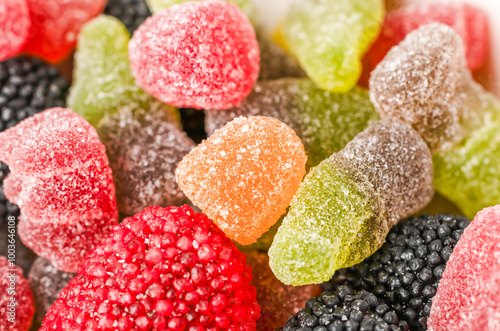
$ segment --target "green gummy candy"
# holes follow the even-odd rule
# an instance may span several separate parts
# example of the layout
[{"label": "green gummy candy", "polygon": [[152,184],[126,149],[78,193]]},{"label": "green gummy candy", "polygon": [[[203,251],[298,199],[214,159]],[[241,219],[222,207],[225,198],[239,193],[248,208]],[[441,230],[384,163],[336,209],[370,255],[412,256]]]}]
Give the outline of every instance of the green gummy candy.
[{"label": "green gummy candy", "polygon": [[289,211],[277,233],[269,251],[270,265],[276,277],[286,284],[293,286],[326,282],[336,270],[346,266],[347,262],[355,259],[354,255],[360,254],[366,256],[370,255],[375,248],[365,244],[359,244],[359,235],[367,232],[372,224],[378,224],[381,215],[385,215],[384,205],[379,199],[370,183],[361,174],[353,175],[357,171],[345,165],[349,163],[339,155],[335,154],[312,169],[301,185],[290,207]]},{"label": "green gummy candy", "polygon": [[361,59],[378,35],[382,25],[385,13],[383,0],[304,0],[293,4],[278,33],[288,51],[297,59],[310,78],[323,88],[330,91],[343,92],[350,90],[357,82],[361,74],[362,68]]},{"label": "green gummy candy", "polygon": [[261,115],[276,118],[290,126],[302,140],[308,157],[307,166],[311,167],[315,166],[335,152],[339,151],[359,133],[372,124],[376,123],[380,119],[370,100],[368,90],[356,87],[345,93],[334,93],[323,90],[315,85],[311,80],[304,78],[284,78],[279,80],[258,82],[254,87],[253,92],[239,105],[228,110],[206,110],[206,129],[209,135],[239,115],[244,117]]},{"label": "green gummy candy", "polygon": [[68,99],[68,106],[77,113],[81,115],[92,125],[98,127],[101,120],[106,116],[110,116],[125,107],[148,109],[152,107],[165,109],[172,121],[179,121],[179,116],[177,110],[158,101],[135,85],[128,58],[128,44],[130,36],[125,26],[117,19],[110,16],[102,15],[87,23],[83,28],[78,38],[78,44],[75,56],[75,67],[73,75],[73,82]]}]

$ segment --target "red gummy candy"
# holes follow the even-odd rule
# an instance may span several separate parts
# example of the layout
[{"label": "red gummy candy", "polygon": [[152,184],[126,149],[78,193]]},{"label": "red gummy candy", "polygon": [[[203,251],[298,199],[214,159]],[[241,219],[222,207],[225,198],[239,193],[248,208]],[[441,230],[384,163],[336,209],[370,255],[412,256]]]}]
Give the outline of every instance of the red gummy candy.
[{"label": "red gummy candy", "polygon": [[87,22],[101,13],[106,4],[106,0],[26,0],[28,4],[32,25],[28,41],[25,47],[26,53],[39,57],[50,63],[58,63],[68,56],[74,48],[77,40],[77,36],[82,26]]},{"label": "red gummy candy", "polygon": [[117,220],[118,215],[112,176],[105,150],[94,128],[81,117],[68,109],[60,108],[52,108],[28,118],[12,128],[0,133],[0,160],[9,165],[11,173],[4,181],[4,194],[10,200],[21,208],[21,216],[19,226],[19,234],[24,243],[39,255],[48,259],[59,269],[69,272],[76,272],[78,265],[92,248],[110,233]]},{"label": "red gummy candy", "polygon": [[235,245],[202,213],[195,213],[188,205],[181,207],[150,207],[132,217],[127,218],[115,228],[114,232],[91,252],[81,264],[78,274],[61,293],[59,298],[50,309],[42,324],[41,331],[58,330],[221,330],[235,330],[248,331],[255,330],[260,311],[256,298],[255,288],[249,284],[252,278],[251,269],[246,263],[246,257],[236,249]]},{"label": "red gummy candy", "polygon": [[26,0],[0,0],[0,61],[6,60],[8,58],[16,55],[20,53],[28,38],[31,24],[28,8]]},{"label": "red gummy candy", "polygon": [[475,70],[481,68],[486,60],[489,44],[489,36],[487,15],[480,9],[468,4],[460,3],[420,3],[407,6],[391,12],[387,15],[379,37],[365,56],[363,60],[363,73],[359,83],[364,86],[368,85],[369,77],[371,72],[385,56],[392,47],[398,44],[411,32],[421,26],[435,22],[445,24],[453,28],[462,38],[469,70]]},{"label": "red gummy candy", "polygon": [[129,44],[129,56],[131,65],[137,84],[149,93],[165,103],[180,107],[215,109],[228,109],[238,104],[250,93],[259,73],[259,49],[255,33],[250,22],[242,11],[236,5],[223,1],[209,0],[198,2],[186,2],[169,8],[146,20],[135,32]]},{"label": "red gummy candy", "polygon": [[500,205],[489,207],[478,213],[474,220],[465,230],[457,244],[447,264],[435,296],[432,301],[431,313],[427,324],[429,330],[440,331],[462,330],[472,331],[497,330],[500,325],[500,301],[498,297],[500,290]]},{"label": "red gummy candy", "polygon": [[10,262],[4,256],[0,256],[0,312],[1,316],[0,321],[0,330],[19,331],[26,331],[30,328],[35,309],[33,303],[33,297],[28,282],[24,277],[21,268]]}]

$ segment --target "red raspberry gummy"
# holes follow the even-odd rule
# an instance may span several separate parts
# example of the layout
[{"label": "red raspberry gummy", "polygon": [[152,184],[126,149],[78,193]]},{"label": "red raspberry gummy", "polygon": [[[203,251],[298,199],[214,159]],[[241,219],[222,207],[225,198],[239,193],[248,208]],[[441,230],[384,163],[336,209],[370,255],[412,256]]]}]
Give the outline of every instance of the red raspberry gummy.
[{"label": "red raspberry gummy", "polygon": [[8,58],[17,55],[22,49],[25,44],[29,34],[31,23],[27,4],[25,0],[0,0],[0,61],[6,60]]},{"label": "red raspberry gummy", "polygon": [[465,3],[420,3],[406,6],[392,12],[387,15],[379,37],[365,56],[363,60],[363,74],[360,83],[366,86],[371,72],[384,57],[391,48],[399,43],[411,32],[421,26],[433,23],[441,23],[452,27],[461,37],[463,42],[469,70],[474,70],[479,69],[486,61],[489,44],[488,22],[486,14],[480,9]]},{"label": "red raspberry gummy", "polygon": [[74,48],[76,44],[78,34],[82,26],[91,19],[99,15],[104,8],[107,0],[26,0],[28,4],[32,25],[29,38],[25,48],[26,52],[41,58],[51,63],[58,63],[68,56]]},{"label": "red raspberry gummy", "polygon": [[35,309],[33,303],[33,297],[28,282],[24,277],[21,268],[17,266],[12,262],[8,261],[6,257],[0,255],[0,317],[0,331],[26,331],[30,328]]},{"label": "red raspberry gummy", "polygon": [[129,44],[129,58],[136,83],[147,92],[163,102],[179,107],[185,107],[215,109],[227,109],[238,104],[250,93],[259,73],[259,49],[255,33],[250,22],[242,11],[233,3],[216,0],[208,0],[199,2],[186,2],[166,9],[146,20],[135,32]]},{"label": "red raspberry gummy", "polygon": [[112,228],[117,222],[117,209],[112,175],[104,148],[94,128],[81,117],[67,108],[52,108],[29,118],[0,134],[0,160],[9,165],[11,173],[4,181],[4,193],[9,200],[21,208],[19,235],[24,244],[29,247],[39,255],[48,259],[59,269],[69,272],[76,272],[78,265],[92,248],[110,233]]},{"label": "red raspberry gummy", "polygon": [[148,207],[144,211],[126,219],[116,227],[114,232],[87,256],[80,267],[78,274],[61,293],[60,297],[49,310],[42,324],[41,331],[56,330],[192,330],[239,330],[246,331],[255,330],[260,311],[256,298],[256,290],[250,283],[252,276],[250,266],[246,265],[246,257],[236,249],[235,245],[203,213],[195,213],[188,205],[181,207]]},{"label": "red raspberry gummy", "polygon": [[465,230],[457,244],[447,264],[435,296],[432,301],[432,306],[427,329],[436,331],[459,330],[477,331],[488,330],[497,330],[500,325],[500,302],[498,298],[500,287],[500,204],[485,209],[477,214],[474,220]]}]

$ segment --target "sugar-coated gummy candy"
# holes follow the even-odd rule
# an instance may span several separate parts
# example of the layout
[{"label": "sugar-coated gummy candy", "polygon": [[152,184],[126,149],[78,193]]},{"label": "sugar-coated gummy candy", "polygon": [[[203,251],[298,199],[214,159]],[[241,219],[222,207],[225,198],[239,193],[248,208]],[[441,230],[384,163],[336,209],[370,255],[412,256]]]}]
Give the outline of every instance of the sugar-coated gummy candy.
[{"label": "sugar-coated gummy candy", "polygon": [[158,206],[179,205],[187,199],[177,185],[174,173],[178,163],[195,145],[183,131],[179,129],[177,123],[170,123],[169,114],[162,108],[158,109],[150,108],[146,110],[123,108],[111,117],[101,121],[98,132],[105,147],[108,155],[116,189],[118,208],[124,215],[132,215],[141,211],[147,206]]},{"label": "sugar-coated gummy candy", "polygon": [[2,314],[0,321],[0,330],[5,331],[28,331],[30,327],[35,310],[33,303],[33,297],[27,280],[24,278],[22,270],[12,262],[3,256],[0,256],[0,291],[2,294],[0,297],[0,314]]},{"label": "sugar-coated gummy candy", "polygon": [[277,222],[280,216],[284,214],[305,173],[306,155],[302,143],[292,129],[274,118],[258,116],[248,118],[238,117],[217,131],[194,149],[180,162],[175,174],[179,185],[188,198],[225,232],[228,237],[244,245],[253,243],[273,225]]},{"label": "sugar-coated gummy candy", "polygon": [[260,251],[268,251],[279,228],[281,226],[284,214],[271,228],[259,237],[256,242],[249,245],[242,245],[235,242],[236,246],[239,250],[244,252],[253,250]]},{"label": "sugar-coated gummy candy", "polygon": [[0,133],[0,160],[8,164],[12,173],[4,180],[4,190],[7,198],[21,208],[21,221],[19,225],[19,234],[24,243],[39,255],[47,258],[61,270],[74,272],[85,255],[97,243],[105,237],[117,222],[117,209],[112,175],[105,152],[105,148],[99,140],[97,133],[84,119],[67,108],[52,108],[28,118],[12,128]]},{"label": "sugar-coated gummy candy", "polygon": [[[9,249],[12,254],[12,245],[14,245],[15,251],[16,260],[16,264],[22,269],[25,275],[27,275],[30,269],[32,264],[37,257],[35,253],[24,245],[20,239],[18,233],[13,236],[6,231],[2,231],[0,234],[0,255],[7,257],[9,256]],[[8,227],[1,226],[2,228],[8,230]],[[11,243],[12,239],[16,240],[14,244]],[[6,223],[8,220],[6,218]]]},{"label": "sugar-coated gummy candy", "polygon": [[470,331],[489,330],[496,330],[500,324],[500,303],[497,298],[500,288],[500,239],[498,235],[500,231],[500,205],[484,209],[478,213],[471,224],[467,227],[457,244],[447,264],[432,304],[428,325],[428,329],[433,331],[442,330],[466,330]]},{"label": "sugar-coated gummy candy", "polygon": [[34,320],[37,324],[41,324],[42,321],[51,305],[56,301],[59,296],[61,290],[67,286],[70,280],[76,276],[76,274],[58,270],[55,266],[51,264],[49,260],[42,258],[37,258],[30,269],[28,276],[29,285],[32,290],[36,311]]},{"label": "sugar-coated gummy candy", "polygon": [[290,316],[298,312],[306,303],[310,298],[318,295],[321,291],[321,287],[317,285],[309,285],[296,287],[285,285],[276,278],[269,266],[269,259],[266,253],[253,250],[245,252],[247,259],[247,263],[252,269],[253,278],[251,284],[255,286],[257,293],[257,300],[261,308],[261,316],[257,323],[257,329],[260,331],[271,331],[280,329],[286,322]]},{"label": "sugar-coated gummy candy", "polygon": [[24,49],[26,53],[39,57],[51,63],[57,63],[68,57],[74,48],[77,41],[77,36],[81,28],[86,22],[99,15],[107,2],[103,0],[26,0],[29,10],[32,24],[29,37]]},{"label": "sugar-coated gummy candy", "polygon": [[298,61],[309,77],[321,87],[327,90],[337,92],[346,92],[355,86],[361,74],[362,69],[361,60],[363,56],[378,35],[383,21],[384,13],[384,0],[302,0],[293,3],[278,33],[284,43],[286,48]]},{"label": "sugar-coated gummy candy", "polygon": [[[162,101],[177,107],[206,108],[229,108],[236,105],[250,93],[259,73],[259,49],[255,33],[250,22],[243,12],[234,4],[216,0],[208,0],[200,2],[187,2],[167,8],[148,19],[136,30],[129,44],[129,59],[136,82],[140,86],[147,92]],[[179,49],[186,51],[179,53]]]},{"label": "sugar-coated gummy candy", "polygon": [[233,119],[239,116],[266,116],[276,118],[291,127],[301,139],[308,156],[308,167],[315,166],[335,152],[340,150],[360,132],[379,119],[378,115],[369,99],[368,91],[357,87],[345,93],[336,93],[328,92],[319,88],[311,81],[307,79],[285,78],[277,80],[257,82],[251,94],[237,106],[227,110],[206,110],[206,130],[209,135]]},{"label": "sugar-coated gummy candy", "polygon": [[0,3],[0,61],[3,61],[20,53],[29,37],[31,22],[28,7],[26,0],[2,0]]},{"label": "sugar-coated gummy candy", "polygon": [[474,70],[483,66],[486,60],[489,44],[488,22],[486,13],[480,9],[465,3],[443,3],[438,2],[434,3],[418,3],[402,7],[387,14],[380,35],[363,59],[363,83],[367,83],[370,73],[383,58],[392,47],[400,43],[405,37],[409,33],[421,26],[435,22],[443,23],[453,28],[460,36],[464,45],[468,68]]},{"label": "sugar-coated gummy candy", "polygon": [[246,263],[246,256],[239,252],[229,238],[203,214],[194,212],[186,205],[182,207],[150,207],[132,217],[127,218],[99,245],[84,260],[77,275],[61,293],[59,298],[49,310],[42,324],[41,331],[78,329],[123,330],[187,330],[200,329],[241,330],[250,331],[255,330],[256,322],[260,316],[255,287],[251,285],[252,271]]},{"label": "sugar-coated gummy candy", "polygon": [[389,230],[402,218],[416,212],[431,200],[433,193],[432,177],[433,169],[431,154],[426,144],[411,126],[398,120],[383,120],[366,129],[358,135],[343,149],[310,170],[296,194],[290,206],[289,211],[277,233],[269,251],[270,265],[277,278],[286,284],[301,285],[327,281],[333,274],[335,270],[357,264],[381,247]]},{"label": "sugar-coated gummy candy", "polygon": [[78,44],[75,56],[75,65],[73,83],[68,100],[68,106],[94,126],[99,126],[99,121],[107,116],[111,116],[125,107],[130,110],[155,108],[162,109],[169,115],[171,121],[178,121],[178,112],[174,109],[159,102],[135,85],[128,57],[128,44],[130,35],[123,24],[116,18],[109,16],[101,15],[85,25],[78,37]]}]

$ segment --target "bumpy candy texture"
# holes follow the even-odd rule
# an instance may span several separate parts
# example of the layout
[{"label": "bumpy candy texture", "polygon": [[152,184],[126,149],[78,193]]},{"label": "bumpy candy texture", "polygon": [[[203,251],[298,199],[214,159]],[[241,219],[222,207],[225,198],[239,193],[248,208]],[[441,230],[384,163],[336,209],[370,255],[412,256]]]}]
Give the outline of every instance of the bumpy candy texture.
[{"label": "bumpy candy texture", "polygon": [[103,9],[106,3],[106,0],[26,0],[29,10],[32,23],[29,38],[23,51],[41,58],[51,63],[58,63],[67,57],[74,48],[77,41],[77,36],[81,28],[85,23],[98,15]]},{"label": "bumpy candy texture", "polygon": [[278,80],[257,82],[251,94],[237,106],[227,110],[206,110],[206,131],[210,135],[216,130],[238,116],[266,116],[278,119],[292,128],[302,140],[308,157],[307,167],[315,166],[335,152],[340,150],[360,132],[379,119],[378,115],[369,99],[368,91],[360,88],[355,88],[343,94],[327,92],[319,88],[309,79],[287,78]]},{"label": "bumpy candy texture", "polygon": [[298,285],[323,282],[329,279],[337,269],[354,265],[373,253],[382,245],[389,230],[402,217],[408,216],[423,207],[431,200],[433,193],[432,177],[433,169],[430,151],[417,132],[407,124],[397,120],[383,120],[360,133],[343,149],[313,168],[302,183],[278,232],[269,251],[271,267],[277,278],[287,284]]},{"label": "bumpy candy texture", "polygon": [[85,255],[94,245],[105,237],[117,220],[117,212],[114,186],[104,147],[100,141],[95,130],[82,118],[66,108],[52,108],[29,118],[0,134],[0,159],[8,164],[12,172],[4,181],[5,196],[20,207],[22,213],[19,234],[24,243],[39,255],[48,258],[57,267],[66,271],[74,271]]},{"label": "bumpy candy texture", "polygon": [[463,42],[467,61],[467,65],[470,70],[474,70],[483,66],[486,60],[489,44],[488,22],[486,14],[481,10],[468,4],[450,2],[452,3],[421,3],[405,6],[387,14],[383,27],[379,36],[366,55],[363,60],[363,77],[361,80],[365,85],[368,81],[370,73],[383,58],[392,47],[400,43],[405,37],[408,34],[421,26],[435,22],[443,23],[453,28],[460,36]]},{"label": "bumpy candy texture", "polygon": [[[234,4],[216,0],[209,0],[200,2],[188,2],[170,7],[148,19],[136,30],[129,44],[129,59],[137,84],[161,101],[180,107],[205,108],[229,108],[236,105],[250,93],[259,73],[259,49],[255,33],[250,22],[243,12]],[[179,53],[179,48],[187,51]]]},{"label": "bumpy candy texture", "polygon": [[500,304],[498,297],[500,286],[500,239],[498,235],[500,231],[500,205],[485,209],[476,215],[474,220],[464,232],[457,244],[446,267],[436,294],[433,300],[428,326],[428,330],[468,330],[472,331],[487,330],[497,330],[500,323]]},{"label": "bumpy candy texture", "polygon": [[203,214],[195,214],[189,206],[164,208],[151,207],[136,215],[127,219],[84,260],[77,275],[61,293],[60,297],[50,309],[43,322],[41,330],[79,330],[83,329],[118,330],[190,330],[220,329],[225,330],[255,330],[256,322],[260,315],[260,310],[256,300],[256,290],[251,284],[251,268],[245,263],[246,257],[237,250],[232,242]]},{"label": "bumpy candy texture", "polygon": [[35,322],[40,325],[48,310],[51,306],[58,298],[61,290],[66,287],[71,279],[76,276],[76,274],[64,272],[59,270],[46,259],[42,258],[37,258],[33,264],[28,275],[29,285],[33,292],[34,301],[36,309],[35,318]]},{"label": "bumpy candy texture", "polygon": [[27,331],[30,327],[35,310],[33,303],[33,297],[27,280],[24,278],[22,270],[12,262],[8,261],[4,256],[0,256],[0,293],[3,293],[0,297],[0,313],[2,317],[0,320],[0,331]]},{"label": "bumpy candy texture", "polygon": [[304,0],[294,2],[279,32],[288,51],[295,57],[311,79],[324,89],[337,92],[346,92],[355,86],[361,74],[361,59],[379,33],[383,21],[384,11],[384,4],[382,0]]},{"label": "bumpy candy texture", "polygon": [[389,232],[386,243],[374,254],[355,266],[337,271],[330,281],[323,286],[327,289],[335,289],[342,284],[346,284],[358,290],[365,290],[376,295],[379,300],[397,313],[399,320],[407,322],[412,330],[425,330],[431,307],[432,301],[447,263],[457,242],[470,222],[466,217],[446,214],[432,216],[424,215],[417,218],[413,217],[397,225]]},{"label": "bumpy candy texture", "polygon": [[127,28],[130,33],[133,33],[137,28],[147,17],[151,16],[151,13],[145,0],[108,0],[106,6],[104,10],[104,14],[110,15],[115,17],[119,19]]},{"label": "bumpy candy texture", "polygon": [[178,114],[176,110],[159,102],[135,85],[128,57],[128,44],[130,36],[125,27],[118,19],[108,16],[102,15],[84,26],[78,38],[78,45],[75,57],[75,66],[73,83],[68,101],[68,106],[82,116],[94,126],[99,126],[99,121],[107,116],[111,116],[120,110],[125,108],[131,111],[138,109],[146,110],[152,108],[164,109],[165,113],[170,114],[170,121],[178,121]]},{"label": "bumpy candy texture", "polygon": [[0,3],[0,61],[3,61],[10,57],[14,56],[21,52],[29,36],[31,22],[28,8],[26,0],[2,0]]},{"label": "bumpy candy texture", "polygon": [[117,193],[117,201],[120,212],[131,216],[149,206],[158,206],[179,205],[187,199],[177,185],[174,173],[178,163],[195,145],[177,125],[169,121],[169,114],[162,109],[134,110],[124,108],[108,119],[101,121],[98,131],[109,158]]},{"label": "bumpy candy texture", "polygon": [[305,173],[306,156],[303,145],[293,130],[278,120],[267,117],[258,116],[248,118],[240,117],[232,121],[212,135],[183,159],[176,170],[176,175],[179,185],[188,198],[199,207],[232,239],[241,244],[250,244],[254,242],[273,225],[277,222],[280,216],[284,214]]},{"label": "bumpy candy texture", "polygon": [[271,331],[276,330],[283,326],[291,315],[295,314],[305,305],[307,300],[317,295],[321,292],[321,287],[317,285],[310,285],[299,287],[287,286],[280,282],[274,275],[269,266],[269,259],[266,253],[255,251],[249,251],[245,253],[248,265],[252,268],[253,279],[251,284],[255,286],[257,293],[257,299],[261,309],[261,316],[257,323],[257,329],[260,331]]},{"label": "bumpy candy texture", "polygon": [[280,330],[284,331],[303,330],[328,330],[332,331],[353,330],[360,330],[409,331],[408,323],[402,321],[400,322],[395,312],[382,302],[378,300],[376,296],[364,290],[359,291],[355,291],[348,286],[343,285],[337,288],[336,291],[326,291],[318,296],[311,299],[307,302],[306,306],[288,320],[284,327]]}]

